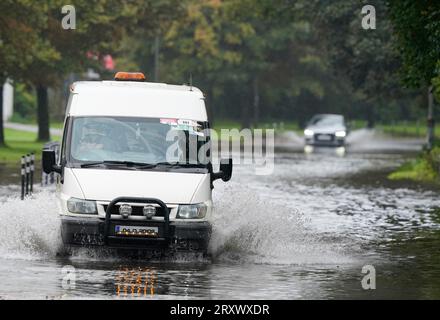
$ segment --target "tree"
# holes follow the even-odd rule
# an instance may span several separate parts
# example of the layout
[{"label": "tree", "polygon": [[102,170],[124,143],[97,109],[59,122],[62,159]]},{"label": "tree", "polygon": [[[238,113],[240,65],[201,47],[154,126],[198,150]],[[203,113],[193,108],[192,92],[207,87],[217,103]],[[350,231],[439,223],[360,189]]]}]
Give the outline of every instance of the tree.
[{"label": "tree", "polygon": [[69,72],[80,72],[93,62],[87,59],[87,52],[101,52],[105,50],[112,50],[112,47],[123,34],[125,25],[130,24],[130,18],[134,13],[132,6],[115,0],[103,0],[92,2],[83,0],[75,2],[75,11],[77,15],[76,30],[64,30],[61,25],[63,16],[61,10],[64,2],[57,0],[47,1],[47,17],[45,25],[39,29],[40,37],[56,54],[47,59],[34,59],[27,70],[25,79],[33,84],[37,89],[38,140],[45,141],[50,140],[49,125],[48,96],[48,87],[55,85]]},{"label": "tree", "polygon": [[402,75],[406,84],[413,87],[425,87],[431,85],[432,79],[439,75],[437,65],[440,60],[440,4],[438,1],[426,0],[415,1],[403,0],[387,0],[394,32],[397,37],[397,42],[403,62],[402,69]]},{"label": "tree", "polygon": [[98,52],[111,51],[117,42],[123,35],[126,28],[136,23],[137,8],[143,3],[139,0],[127,3],[114,0],[101,0],[92,2],[84,0],[75,1],[75,7],[78,21],[74,30],[63,30],[61,23],[63,16],[61,10],[65,3],[60,0],[50,0],[42,2],[38,2],[27,0],[5,0],[0,3],[0,37],[1,41],[0,52],[0,83],[7,77],[29,83],[36,87],[38,99],[38,139],[43,141],[50,140],[47,88],[55,84],[69,72],[80,72],[91,63],[86,57],[86,53],[92,51]]},{"label": "tree", "polygon": [[160,62],[161,58],[162,44],[164,35],[170,27],[172,23],[182,18],[186,10],[189,0],[157,0],[155,1],[140,1],[136,6],[136,13],[134,16],[133,23],[124,37],[115,53],[118,65],[125,70],[130,70],[143,71],[146,75],[148,80],[159,81],[161,77]]},{"label": "tree", "polygon": [[440,90],[438,78],[440,75],[438,66],[440,62],[440,2],[429,0],[412,1],[408,0],[388,0],[388,5],[392,22],[397,39],[397,43],[403,60],[402,75],[405,84],[414,88],[425,88],[428,93],[428,127],[427,146],[429,150],[432,146],[434,141],[434,126],[433,93]]},{"label": "tree", "polygon": [[[47,5],[28,0],[5,0],[0,2],[0,33],[0,92],[3,92],[3,84],[8,77],[15,79],[21,79],[25,77],[26,71],[30,64],[36,59],[51,59],[55,53],[48,45],[47,42],[41,40],[37,31],[44,25],[44,16]],[[0,145],[4,145],[3,114],[2,106],[4,104],[0,103]]]},{"label": "tree", "polygon": [[3,123],[3,86],[3,82],[1,82],[0,85],[0,147],[4,146],[5,145],[5,141]]},{"label": "tree", "polygon": [[[206,91],[211,120],[214,109],[217,116],[239,117],[243,127],[256,124],[262,116],[267,117],[272,114],[280,118],[280,103],[284,104],[289,112],[295,114],[290,106],[296,98],[308,96],[312,100],[321,98],[332,82],[325,79],[326,67],[319,55],[319,47],[315,46],[308,21],[293,19],[288,21],[270,16],[265,6],[270,6],[270,2],[240,1],[192,1],[187,7],[187,14],[172,24],[165,36],[163,54],[167,62],[165,76],[166,80],[187,82],[189,74],[193,74],[193,79]],[[296,113],[297,118],[306,117],[304,113]],[[297,109],[303,108],[299,103]]]},{"label": "tree", "polygon": [[[332,1],[330,4],[321,0],[311,1],[308,7],[308,14],[316,18],[315,28],[319,35],[320,42],[324,43],[327,51],[328,57],[334,71],[341,77],[348,77],[352,87],[357,93],[360,101],[364,101],[367,108],[365,112],[369,125],[373,126],[374,121],[380,114],[382,106],[389,108],[389,104],[394,100],[404,97],[409,101],[414,93],[407,90],[402,89],[397,73],[401,65],[401,59],[394,45],[394,36],[385,1],[383,0],[352,2],[341,0]],[[364,30],[361,25],[362,18],[361,9],[366,4],[372,5],[376,8],[377,20],[377,30]]]}]

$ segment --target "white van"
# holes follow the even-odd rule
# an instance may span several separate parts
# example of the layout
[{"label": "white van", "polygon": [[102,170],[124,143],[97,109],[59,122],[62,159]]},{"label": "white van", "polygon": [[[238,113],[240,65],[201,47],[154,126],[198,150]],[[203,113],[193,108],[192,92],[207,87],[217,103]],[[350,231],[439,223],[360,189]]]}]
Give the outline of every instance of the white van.
[{"label": "white van", "polygon": [[213,209],[212,196],[213,183],[215,179],[230,180],[232,172],[232,159],[221,160],[219,172],[213,172],[209,144],[209,124],[202,91],[194,87],[169,85],[160,83],[147,83],[142,73],[117,73],[114,81],[97,81],[77,82],[73,84],[66,112],[63,138],[58,161],[53,150],[43,150],[43,169],[45,173],[55,172],[59,174],[57,181],[57,192],[61,206],[62,238],[65,244],[71,246],[105,246],[119,248],[188,250],[206,252],[212,228],[211,221]]}]

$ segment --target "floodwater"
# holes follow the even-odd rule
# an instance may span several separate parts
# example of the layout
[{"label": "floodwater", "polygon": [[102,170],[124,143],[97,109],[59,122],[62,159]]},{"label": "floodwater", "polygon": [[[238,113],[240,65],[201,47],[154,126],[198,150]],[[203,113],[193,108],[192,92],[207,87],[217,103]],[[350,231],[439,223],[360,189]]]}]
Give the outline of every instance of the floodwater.
[{"label": "floodwater", "polygon": [[[216,204],[213,238],[211,244],[211,259],[187,256],[180,256],[168,261],[158,261],[143,259],[130,259],[102,251],[80,250],[69,256],[60,254],[59,222],[54,211],[55,196],[51,190],[45,190],[24,201],[17,200],[18,188],[10,185],[10,178],[0,189],[0,299],[76,299],[174,299],[349,299],[440,298],[440,206],[439,191],[433,187],[386,180],[387,174],[418,151],[421,141],[407,140],[389,140],[370,131],[363,130],[352,133],[349,146],[344,150],[327,148],[304,151],[301,139],[292,133],[277,142],[274,174],[257,177],[253,168],[248,166],[235,166],[232,180],[228,183],[216,182],[213,196]],[[361,269],[367,265],[373,266],[376,273],[376,289],[364,290],[361,283],[364,276]],[[72,271],[75,281],[66,282],[65,274]]]}]

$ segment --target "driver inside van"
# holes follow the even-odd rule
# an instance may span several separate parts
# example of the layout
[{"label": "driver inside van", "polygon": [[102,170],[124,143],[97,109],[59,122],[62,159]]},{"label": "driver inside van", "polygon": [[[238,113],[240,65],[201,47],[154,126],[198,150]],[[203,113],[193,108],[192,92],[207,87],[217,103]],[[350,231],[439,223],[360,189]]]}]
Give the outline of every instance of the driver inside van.
[{"label": "driver inside van", "polygon": [[103,151],[108,151],[112,152],[116,151],[112,149],[113,142],[108,138],[107,133],[104,126],[94,125],[87,125],[83,127],[83,134],[81,138],[80,137],[80,142],[76,153],[78,154],[80,158],[87,159],[93,158],[93,156]]}]

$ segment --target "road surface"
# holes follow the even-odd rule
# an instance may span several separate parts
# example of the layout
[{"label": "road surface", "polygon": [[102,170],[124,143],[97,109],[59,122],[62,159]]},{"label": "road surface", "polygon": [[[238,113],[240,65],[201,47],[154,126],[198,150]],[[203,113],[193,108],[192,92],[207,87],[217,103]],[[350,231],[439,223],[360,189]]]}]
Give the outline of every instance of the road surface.
[{"label": "road surface", "polygon": [[[72,299],[77,298],[148,299],[193,298],[224,299],[323,299],[440,298],[440,232],[440,191],[419,185],[388,181],[385,176],[418,151],[421,145],[412,140],[392,140],[368,131],[361,131],[352,139],[350,147],[342,153],[329,148],[304,152],[300,139],[296,142],[295,135],[279,140],[275,160],[275,172],[268,176],[255,176],[252,166],[235,166],[233,179],[227,184],[217,182],[214,191],[216,210],[210,260],[185,256],[163,261],[127,258],[103,251],[80,250],[71,256],[60,256],[59,221],[55,213],[56,199],[51,191],[42,192],[24,202],[7,196],[13,187],[2,186],[3,198],[0,205],[0,298]],[[361,285],[363,266],[374,266],[376,273],[376,289],[366,291]],[[65,275],[72,270],[76,280],[72,287],[66,286]]]}]

